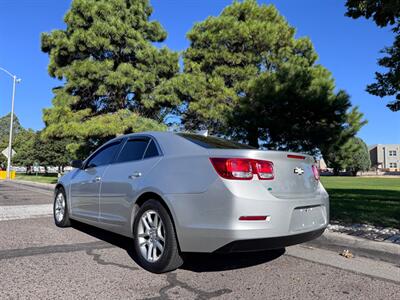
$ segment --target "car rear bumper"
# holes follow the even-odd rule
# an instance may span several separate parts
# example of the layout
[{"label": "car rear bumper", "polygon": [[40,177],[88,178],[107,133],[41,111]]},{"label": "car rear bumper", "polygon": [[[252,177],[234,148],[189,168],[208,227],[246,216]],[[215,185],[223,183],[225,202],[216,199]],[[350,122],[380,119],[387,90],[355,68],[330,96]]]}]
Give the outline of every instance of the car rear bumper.
[{"label": "car rear bumper", "polygon": [[279,237],[267,238],[260,239],[240,240],[234,241],[220,248],[215,251],[217,253],[248,252],[253,251],[271,250],[274,249],[278,249],[293,245],[298,244],[312,240],[322,235],[325,229],[326,228],[316,230],[299,234],[292,235]]},{"label": "car rear bumper", "polygon": [[[270,244],[276,244],[271,248],[282,247],[307,241],[320,235],[328,225],[329,217],[329,197],[321,184],[319,192],[307,197],[301,197],[290,199],[276,198],[264,188],[252,189],[253,193],[246,193],[245,189],[238,184],[236,189],[227,187],[223,182],[217,181],[207,192],[195,194],[170,194],[164,195],[170,207],[175,222],[175,226],[181,251],[186,252],[214,252],[225,247],[247,251],[266,249],[271,249]],[[238,219],[242,216],[269,216],[265,221],[243,221]],[[242,245],[249,241],[248,247]]]}]

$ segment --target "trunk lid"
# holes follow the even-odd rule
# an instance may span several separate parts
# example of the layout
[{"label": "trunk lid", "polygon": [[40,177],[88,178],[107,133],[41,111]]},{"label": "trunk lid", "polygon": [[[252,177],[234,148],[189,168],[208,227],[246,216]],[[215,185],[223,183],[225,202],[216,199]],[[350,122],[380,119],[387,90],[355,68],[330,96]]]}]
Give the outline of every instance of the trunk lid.
[{"label": "trunk lid", "polygon": [[[260,180],[261,184],[273,195],[278,198],[288,199],[313,198],[318,192],[319,181],[315,179],[312,167],[316,162],[312,156],[304,154],[290,152],[263,150],[246,150],[214,149],[208,149],[209,151],[210,157],[238,157],[266,160],[272,162],[274,165],[274,180]],[[253,180],[258,180],[257,176],[253,176]]]}]

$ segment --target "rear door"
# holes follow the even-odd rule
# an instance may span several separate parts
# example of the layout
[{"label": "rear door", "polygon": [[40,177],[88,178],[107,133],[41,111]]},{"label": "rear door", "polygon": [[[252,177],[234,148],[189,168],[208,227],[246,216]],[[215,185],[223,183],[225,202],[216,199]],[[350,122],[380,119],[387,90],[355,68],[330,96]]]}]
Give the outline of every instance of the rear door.
[{"label": "rear door", "polygon": [[115,162],[109,166],[103,177],[101,186],[100,207],[100,221],[111,226],[110,229],[115,226],[119,227],[127,225],[131,216],[132,201],[136,198],[140,183],[144,181],[148,173],[160,158],[160,152],[154,140],[149,137],[132,137],[126,141]]},{"label": "rear door", "polygon": [[72,215],[75,216],[93,221],[97,221],[99,216],[99,199],[100,185],[104,172],[117,153],[120,146],[120,141],[105,145],[94,153],[85,164],[83,169],[77,171],[71,181],[71,207]]}]

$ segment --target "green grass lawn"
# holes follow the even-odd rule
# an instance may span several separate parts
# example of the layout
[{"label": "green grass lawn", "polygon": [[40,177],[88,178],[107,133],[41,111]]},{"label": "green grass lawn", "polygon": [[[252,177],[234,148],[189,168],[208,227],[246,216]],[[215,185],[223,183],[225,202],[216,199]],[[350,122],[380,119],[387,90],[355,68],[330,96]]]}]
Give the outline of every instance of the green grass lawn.
[{"label": "green grass lawn", "polygon": [[384,226],[400,228],[400,178],[376,178],[354,177],[323,177],[320,179],[330,195],[330,206],[331,220],[335,220],[347,223],[366,223],[378,226]]},{"label": "green grass lawn", "polygon": [[16,179],[19,180],[24,180],[36,182],[45,183],[50,183],[52,184],[57,183],[58,177],[57,179],[57,174],[41,175],[34,175],[18,174],[17,172]]}]

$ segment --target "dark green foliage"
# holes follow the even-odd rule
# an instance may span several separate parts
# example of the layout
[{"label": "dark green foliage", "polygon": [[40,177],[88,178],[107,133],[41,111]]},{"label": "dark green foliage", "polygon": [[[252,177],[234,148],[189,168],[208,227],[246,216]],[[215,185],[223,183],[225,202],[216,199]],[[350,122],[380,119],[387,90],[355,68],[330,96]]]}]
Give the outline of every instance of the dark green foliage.
[{"label": "dark green foliage", "polygon": [[347,165],[349,158],[352,154],[358,148],[356,143],[352,142],[353,138],[356,134],[367,122],[366,120],[363,120],[363,114],[359,112],[358,107],[354,107],[346,116],[346,125],[338,136],[336,141],[323,151],[324,155],[324,159],[329,167],[334,169],[334,173],[337,175],[339,171],[345,169]]},{"label": "dark green foliage", "polygon": [[[7,140],[8,143],[10,124],[10,113],[2,117],[0,117],[0,141]],[[21,129],[23,129],[21,125],[20,124],[18,117],[14,114],[13,127],[13,133],[14,137]],[[1,152],[4,149],[0,149]]]},{"label": "dark green foliage", "polygon": [[37,156],[39,155],[39,149],[36,148],[37,144],[36,141],[38,138],[38,134],[29,128],[28,130],[22,130],[15,138],[13,147],[17,153],[13,158],[13,165],[24,166],[28,168],[34,165],[37,160]]},{"label": "dark green foliage", "polygon": [[231,137],[258,147],[260,142],[267,147],[315,153],[319,149],[326,154],[339,139],[344,141],[355,134],[342,134],[349,126],[346,113],[351,107],[348,94],[343,91],[335,92],[335,84],[330,72],[316,63],[317,57],[309,38],[295,38],[295,31],[279,13],[274,6],[258,5],[255,0],[246,0],[242,2],[235,1],[232,5],[226,7],[218,17],[209,17],[205,20],[194,25],[187,35],[191,45],[183,54],[184,72],[157,88],[157,101],[176,105],[176,113],[182,116],[182,123],[187,130],[208,129],[210,133]]},{"label": "dark green foliage", "polygon": [[42,35],[42,51],[49,54],[50,60],[48,71],[51,76],[65,81],[64,85],[54,90],[53,108],[44,110],[44,120],[46,124],[45,137],[72,137],[77,141],[69,146],[70,151],[76,152],[83,145],[82,140],[92,140],[95,146],[103,139],[129,132],[166,129],[161,123],[168,110],[168,105],[160,105],[154,101],[153,91],[159,84],[175,75],[178,71],[178,55],[165,48],[158,49],[152,43],[165,41],[166,33],[158,22],[149,20],[152,10],[147,0],[73,0],[69,11],[65,16],[66,30],[56,30]]},{"label": "dark green foliage", "polygon": [[372,94],[381,97],[394,96],[395,100],[390,101],[387,106],[394,111],[400,110],[400,24],[399,20],[400,14],[400,0],[347,0],[346,5],[348,10],[346,15],[353,18],[365,17],[366,19],[372,18],[378,26],[382,27],[390,25],[395,25],[392,29],[395,35],[395,40],[392,46],[383,48],[382,52],[385,56],[379,59],[378,61],[378,65],[387,69],[387,73],[375,72],[376,82],[367,86],[367,91]]},{"label": "dark green foliage", "polygon": [[394,25],[397,21],[397,19],[400,15],[400,0],[347,0],[346,5],[348,11],[345,15],[356,19],[360,17],[364,17],[368,19],[372,18],[378,26],[383,27],[389,25]]},{"label": "dark green foliage", "polygon": [[329,167],[333,168],[335,173],[338,174],[340,170],[346,169],[345,170],[352,173],[352,175],[356,176],[358,171],[366,171],[370,168],[371,164],[368,147],[363,141],[362,139],[355,137],[349,139],[346,143],[336,150],[329,153],[325,158],[327,163]]},{"label": "dark green foliage", "polygon": [[350,139],[348,143],[353,143],[354,145],[355,150],[350,154],[352,154],[350,158],[348,160],[346,164],[346,170],[351,172],[354,176],[356,176],[358,171],[366,171],[370,168],[371,164],[370,158],[369,151],[367,146],[362,139],[356,137],[351,139]]},{"label": "dark green foliage", "polygon": [[[10,118],[10,114],[8,114],[0,118],[0,167],[2,166],[5,168],[7,164],[7,159],[1,152],[8,147],[9,140]],[[15,140],[16,135],[22,131],[24,130],[19,121],[18,117],[14,114],[13,127],[13,140]],[[13,145],[13,149],[15,150],[15,148]]]},{"label": "dark green foliage", "polygon": [[32,130],[21,130],[15,139],[14,147],[16,154],[13,158],[13,165],[25,166],[27,169],[36,164],[47,167],[47,166],[60,167],[60,169],[69,164],[72,158],[66,146],[72,142],[68,139],[44,139],[40,132],[35,132]]}]

